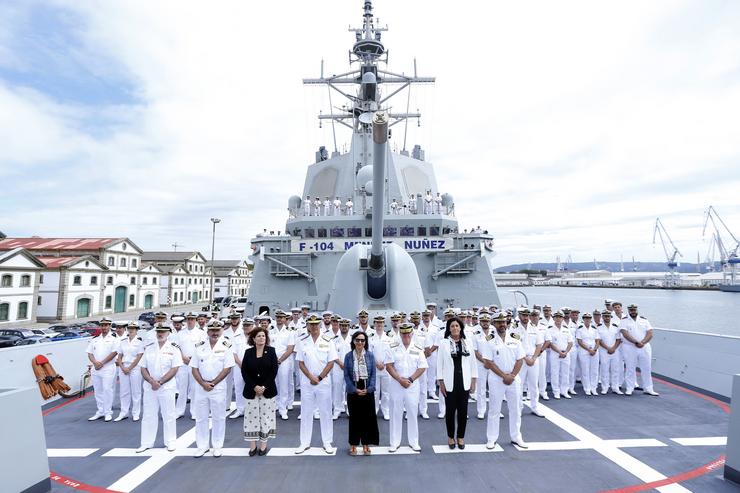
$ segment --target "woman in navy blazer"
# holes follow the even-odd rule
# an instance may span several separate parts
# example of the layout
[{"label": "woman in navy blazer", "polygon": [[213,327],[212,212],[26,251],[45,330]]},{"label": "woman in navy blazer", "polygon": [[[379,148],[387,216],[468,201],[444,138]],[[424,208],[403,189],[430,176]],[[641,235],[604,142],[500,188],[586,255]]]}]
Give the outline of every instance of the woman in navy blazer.
[{"label": "woman in navy blazer", "polygon": [[371,452],[369,446],[379,444],[379,433],[375,408],[375,399],[374,395],[376,383],[375,359],[373,353],[367,349],[368,343],[367,335],[361,331],[357,331],[352,337],[350,345],[352,350],[346,354],[344,360],[344,376],[346,387],[349,418],[349,455],[356,455],[358,445],[363,444],[363,453],[368,456]]}]

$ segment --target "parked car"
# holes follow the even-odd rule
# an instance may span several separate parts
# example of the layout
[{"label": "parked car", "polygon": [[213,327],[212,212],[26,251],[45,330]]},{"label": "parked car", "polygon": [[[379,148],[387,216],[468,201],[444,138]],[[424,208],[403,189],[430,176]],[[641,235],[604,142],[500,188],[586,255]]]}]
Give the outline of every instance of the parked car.
[{"label": "parked car", "polygon": [[141,331],[146,331],[150,330],[152,326],[153,325],[146,321],[139,321],[140,332]]},{"label": "parked car", "polygon": [[51,338],[59,334],[60,333],[49,328],[34,328],[36,329],[31,329],[34,333],[34,334],[45,337],[50,338]]},{"label": "parked car", "polygon": [[84,337],[80,333],[74,330],[69,329],[63,332],[59,335],[51,339],[51,341],[60,341],[79,338]]},{"label": "parked car", "polygon": [[15,336],[9,335],[0,335],[0,348],[12,347],[16,345],[17,342],[21,340],[20,338]]},{"label": "parked car", "polygon": [[138,318],[139,321],[144,321],[151,325],[153,325],[155,321],[154,312],[145,312],[141,314],[140,314]]},{"label": "parked car", "polygon": [[79,330],[80,334],[84,336],[88,335],[92,337],[96,337],[100,335],[102,331],[100,327],[84,327]]},{"label": "parked car", "polygon": [[47,343],[51,341],[51,339],[43,336],[33,336],[22,339],[18,340],[15,345],[20,346],[34,344]]},{"label": "parked car", "polygon": [[0,335],[14,336],[20,339],[24,339],[32,337],[37,337],[31,329],[0,329]]}]

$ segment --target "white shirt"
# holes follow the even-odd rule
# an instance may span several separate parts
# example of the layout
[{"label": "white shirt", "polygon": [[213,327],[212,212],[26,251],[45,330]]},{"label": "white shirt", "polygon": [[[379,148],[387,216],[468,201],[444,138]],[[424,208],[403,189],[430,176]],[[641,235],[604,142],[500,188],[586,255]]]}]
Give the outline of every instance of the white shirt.
[{"label": "white shirt", "polygon": [[[453,390],[454,384],[454,364],[451,353],[451,349],[452,340],[443,338],[438,343],[438,351],[436,352],[437,362],[437,379],[443,380],[447,391]],[[464,390],[469,390],[472,383],[472,378],[478,378],[478,367],[471,342],[465,339],[461,339],[463,347],[469,354],[467,355],[463,354],[461,361],[463,386]]]},{"label": "white shirt", "polygon": [[565,351],[567,348],[569,343],[573,343],[574,339],[569,327],[563,323],[559,329],[556,325],[554,325],[548,329],[548,334],[552,345],[557,347],[558,351]]},{"label": "white shirt", "polygon": [[539,331],[537,327],[529,323],[525,326],[520,322],[516,328],[512,329],[512,333],[517,334],[524,348],[526,356],[530,357],[533,356],[536,350],[536,346],[544,344],[545,340],[544,334]]},{"label": "white shirt", "polygon": [[[172,345],[168,339],[160,348],[157,341],[146,346],[144,353],[139,365],[140,366],[147,369],[151,377],[156,380],[160,379],[172,368],[177,368],[183,365],[181,353],[179,349]],[[176,389],[176,379],[172,378],[160,387],[162,389]],[[152,390],[150,383],[145,381],[144,388],[148,390]]]},{"label": "white shirt", "polygon": [[[387,364],[392,363],[396,371],[400,377],[407,378],[414,374],[418,368],[428,368],[428,364],[422,347],[411,342],[407,348],[401,343],[391,345],[384,361]],[[418,386],[417,381],[414,381],[411,387]]]},{"label": "white shirt", "polygon": [[[621,330],[625,331],[626,330],[633,339],[639,342],[644,339],[648,331],[653,329],[653,328],[649,321],[644,317],[638,315],[636,319],[632,319],[628,314],[622,318],[619,326]],[[633,346],[635,345],[625,339],[623,342]]]},{"label": "white shirt", "polygon": [[[492,362],[504,373],[508,373],[512,372],[518,360],[525,358],[525,351],[520,341],[508,334],[507,333],[503,341],[496,331],[488,340],[484,347],[483,358]],[[492,372],[490,373],[496,378],[501,379],[501,377]]]},{"label": "white shirt", "polygon": [[[591,325],[587,328],[585,325],[581,325],[577,330],[577,338],[590,349],[597,349],[596,341],[599,337],[598,331],[595,326]],[[580,343],[578,347],[579,352],[586,353],[587,351],[580,346]]]},{"label": "white shirt", "polygon": [[383,362],[386,360],[386,356],[389,346],[392,341],[385,333],[379,336],[376,330],[374,329],[367,333],[368,340],[368,345],[375,358],[376,362]]},{"label": "white shirt", "polygon": [[232,346],[232,353],[241,360],[243,360],[246,351],[250,346],[248,342],[248,338],[242,329],[241,331],[236,332],[233,338],[231,338]]},{"label": "white shirt", "polygon": [[195,352],[195,345],[200,342],[207,340],[206,332],[196,326],[192,329],[184,328],[178,332],[178,343],[183,355],[190,358]]},{"label": "white shirt", "polygon": [[[233,355],[232,343],[227,339],[221,336],[212,348],[209,340],[201,343],[196,347],[195,357],[192,358],[189,365],[192,368],[198,368],[202,378],[206,381],[213,381],[225,368],[231,368],[235,366],[235,362]],[[215,389],[226,389],[226,379],[224,379],[215,386]]]},{"label": "white shirt", "polygon": [[296,331],[290,329],[286,326],[284,326],[280,329],[276,327],[270,330],[269,334],[270,340],[270,345],[275,348],[277,359],[281,358],[289,346],[295,346],[295,337]]},{"label": "white shirt", "polygon": [[122,357],[122,362],[127,365],[131,364],[136,358],[140,354],[144,353],[144,343],[142,338],[137,335],[131,341],[128,336],[119,341],[119,353]]},{"label": "white shirt", "polygon": [[621,333],[619,327],[612,324],[608,326],[601,324],[598,328],[599,335],[599,339],[607,346],[612,347],[616,342],[618,340],[622,338]]},{"label": "white shirt", "polygon": [[[88,344],[86,352],[93,355],[96,360],[101,362],[112,353],[119,353],[119,339],[109,332],[107,336],[100,335],[92,339]],[[115,358],[113,358],[108,362],[99,370],[92,368],[93,373],[114,373],[116,368],[115,362]]]},{"label": "white shirt", "polygon": [[[318,378],[319,374],[322,372],[328,363],[337,359],[338,357],[335,346],[331,341],[331,337],[325,334],[320,336],[314,341],[312,335],[308,334],[299,340],[296,361],[303,361],[309,372]],[[301,371],[301,378],[305,385],[311,385],[308,379]],[[330,379],[324,378],[318,385],[330,385]]]}]

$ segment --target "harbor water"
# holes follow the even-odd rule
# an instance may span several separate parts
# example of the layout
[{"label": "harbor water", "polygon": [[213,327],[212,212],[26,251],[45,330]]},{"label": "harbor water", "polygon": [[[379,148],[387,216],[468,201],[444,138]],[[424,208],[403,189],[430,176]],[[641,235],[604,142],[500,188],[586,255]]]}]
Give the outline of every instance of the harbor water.
[{"label": "harbor water", "polygon": [[640,314],[648,318],[655,327],[688,331],[720,334],[740,337],[740,321],[739,317],[740,301],[740,293],[732,293],[716,291],[641,289],[588,288],[570,287],[499,287],[499,293],[503,304],[508,307],[525,301],[521,295],[515,295],[512,291],[518,290],[526,294],[530,304],[551,305],[554,309],[566,306],[584,311],[592,311],[597,308],[604,310],[604,299],[612,299],[623,303],[625,315],[627,304],[634,303],[638,305]]}]

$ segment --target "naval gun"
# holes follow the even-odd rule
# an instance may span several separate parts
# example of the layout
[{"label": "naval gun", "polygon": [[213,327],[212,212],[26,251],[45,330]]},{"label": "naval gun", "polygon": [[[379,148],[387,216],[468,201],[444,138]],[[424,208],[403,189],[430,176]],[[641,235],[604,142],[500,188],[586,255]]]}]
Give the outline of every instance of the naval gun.
[{"label": "naval gun", "polygon": [[385,215],[385,181],[388,154],[389,115],[383,111],[376,111],[372,118],[373,162],[372,178],[371,245],[356,244],[344,253],[338,262],[329,299],[328,308],[336,313],[349,314],[357,313],[362,307],[376,314],[386,315],[396,311],[409,312],[422,309],[425,303],[424,296],[416,266],[410,254],[396,243],[383,241],[383,231]]}]

